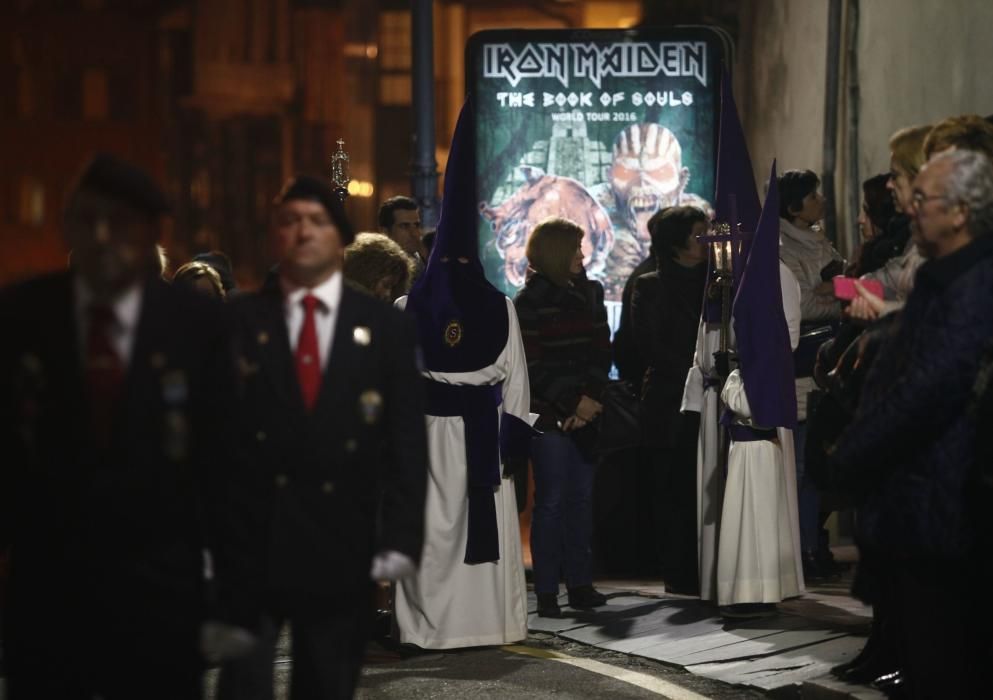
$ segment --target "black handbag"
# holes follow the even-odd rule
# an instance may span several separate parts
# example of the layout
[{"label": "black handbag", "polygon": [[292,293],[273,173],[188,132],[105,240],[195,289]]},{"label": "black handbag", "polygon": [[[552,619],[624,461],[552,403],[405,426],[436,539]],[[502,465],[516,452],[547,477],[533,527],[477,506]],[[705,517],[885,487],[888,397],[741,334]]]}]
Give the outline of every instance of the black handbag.
[{"label": "black handbag", "polygon": [[640,414],[640,398],[634,386],[628,381],[615,381],[608,384],[601,397],[603,408],[598,420],[598,433],[596,443],[597,456],[603,457],[619,451],[637,448],[641,441]]},{"label": "black handbag", "polygon": [[811,325],[805,324],[801,325],[801,333],[797,347],[793,352],[794,360],[795,378],[812,377],[818,351],[823,344],[836,336],[837,328],[835,324],[826,323]]}]

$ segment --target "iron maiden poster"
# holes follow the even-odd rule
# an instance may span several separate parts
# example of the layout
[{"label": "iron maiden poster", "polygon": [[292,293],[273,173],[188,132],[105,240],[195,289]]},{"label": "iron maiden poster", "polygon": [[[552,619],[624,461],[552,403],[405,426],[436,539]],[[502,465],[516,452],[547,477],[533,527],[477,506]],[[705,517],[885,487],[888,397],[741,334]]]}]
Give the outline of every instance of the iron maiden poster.
[{"label": "iron maiden poster", "polygon": [[587,275],[604,284],[614,326],[623,287],[633,268],[648,255],[650,242],[645,224],[652,214],[667,206],[686,203],[708,209],[714,186],[720,72],[725,50],[724,37],[706,27],[624,31],[486,31],[472,36],[467,49],[469,90],[475,102],[481,259],[491,281],[512,297],[524,283],[527,266],[524,250],[528,233],[540,221],[552,215],[574,220],[587,232],[582,245]]}]

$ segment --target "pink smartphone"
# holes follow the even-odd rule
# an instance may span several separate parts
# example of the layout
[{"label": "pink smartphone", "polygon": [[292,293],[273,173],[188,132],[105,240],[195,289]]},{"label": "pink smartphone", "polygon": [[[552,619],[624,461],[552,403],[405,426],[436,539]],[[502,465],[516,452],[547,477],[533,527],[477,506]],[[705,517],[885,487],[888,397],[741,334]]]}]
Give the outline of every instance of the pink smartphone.
[{"label": "pink smartphone", "polygon": [[[841,276],[833,277],[834,295],[837,299],[845,301],[850,301],[856,298],[858,294],[854,284],[857,279]],[[866,291],[882,299],[884,296],[883,286],[878,280],[859,280],[860,284],[864,287]]]}]

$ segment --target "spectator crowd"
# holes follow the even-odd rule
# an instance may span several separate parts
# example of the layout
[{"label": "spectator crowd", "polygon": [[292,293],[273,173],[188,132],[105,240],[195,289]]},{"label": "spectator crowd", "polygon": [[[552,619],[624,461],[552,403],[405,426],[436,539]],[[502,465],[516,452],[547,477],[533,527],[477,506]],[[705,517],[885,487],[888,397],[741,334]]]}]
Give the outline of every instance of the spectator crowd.
[{"label": "spectator crowd", "polygon": [[273,198],[269,235],[273,268],[258,290],[243,289],[223,251],[202,252],[169,273],[159,234],[169,203],[147,173],[113,156],[99,155],[80,173],[64,214],[69,269],[0,291],[0,429],[6,453],[0,472],[0,546],[8,563],[3,605],[3,659],[10,698],[197,698],[207,666],[221,666],[218,698],[272,698],[272,662],[280,629],[289,622],[294,656],[292,698],[351,698],[377,608],[375,583],[392,583],[393,641],[433,650],[509,643],[526,638],[526,580],[519,519],[534,483],[529,537],[539,617],[606,604],[593,584],[597,573],[632,573],[662,579],[668,591],[712,601],[727,619],[775,615],[777,603],[842,575],[826,525],[832,513],[852,513],[858,556],[851,592],[874,608],[872,632],[859,656],[833,672],[852,683],[869,683],[897,698],[982,697],[990,686],[992,619],[981,592],[992,573],[993,450],[982,429],[993,424],[993,125],[974,114],[901,129],[891,136],[889,169],[862,182],[858,246],[846,260],[823,225],[827,203],[813,170],[789,170],[771,178],[759,218],[723,239],[736,249],[734,275],[713,241],[722,221],[689,204],[660,209],[647,222],[652,251],[627,280],[619,329],[611,340],[602,285],[583,270],[583,228],[563,217],[542,221],[527,236],[528,280],[512,301],[487,281],[480,261],[471,121],[465,109],[452,143],[439,228],[423,234],[417,201],[395,196],[381,206],[375,232],[355,232],[339,195],[320,179],[298,174]]}]

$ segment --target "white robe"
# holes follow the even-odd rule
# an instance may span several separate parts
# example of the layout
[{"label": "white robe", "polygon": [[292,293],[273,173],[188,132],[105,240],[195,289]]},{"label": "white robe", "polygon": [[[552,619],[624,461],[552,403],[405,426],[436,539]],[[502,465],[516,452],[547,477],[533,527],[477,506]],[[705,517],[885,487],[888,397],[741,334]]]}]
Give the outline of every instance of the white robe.
[{"label": "white robe", "polygon": [[697,459],[697,479],[698,563],[701,600],[716,600],[715,578],[719,528],[724,489],[724,480],[720,465],[721,438],[718,421],[721,410],[717,387],[705,385],[705,378],[714,375],[714,354],[720,348],[719,325],[701,320],[693,364],[689,371],[684,389],[681,412],[700,412],[700,422]]},{"label": "white robe", "polygon": [[[789,512],[783,450],[775,442],[767,440],[739,442],[732,440],[730,446],[719,537],[716,582],[718,606],[745,603],[774,603],[799,594],[800,584],[796,562],[797,543]],[[739,370],[733,370],[721,392],[721,399],[735,416],[735,423],[754,427],[744,385]]]},{"label": "white robe", "polygon": [[[705,378],[714,375],[714,354],[719,348],[720,327],[718,323],[705,323],[701,319],[693,365],[688,372],[681,408],[682,412],[697,412],[701,414],[697,468],[698,561],[701,599],[714,601],[718,599],[716,582],[720,524],[724,500],[725,480],[719,457],[721,448],[718,420],[723,409],[716,386],[705,387]],[[780,428],[778,432],[782,448],[785,475],[787,483],[786,496],[796,549],[795,554],[799,591],[803,592],[803,583],[800,548],[795,457],[792,442],[792,431]],[[780,277],[784,308],[792,346],[794,350],[799,340],[800,318],[800,289],[795,277],[786,265],[780,262]],[[730,328],[729,346],[734,346],[733,328]]]},{"label": "white robe", "polygon": [[[503,477],[495,493],[500,560],[492,563],[464,564],[468,529],[467,472],[463,418],[427,416],[430,467],[425,507],[425,541],[418,573],[397,583],[394,610],[401,641],[432,650],[513,643],[527,638],[526,586],[513,478]],[[424,371],[424,375],[435,381],[458,385],[492,385],[503,381],[501,413],[511,414],[530,424],[530,395],[526,363],[516,312],[508,298],[508,337],[506,346],[493,364],[473,372],[449,373]],[[406,296],[395,303],[403,309]]]}]

